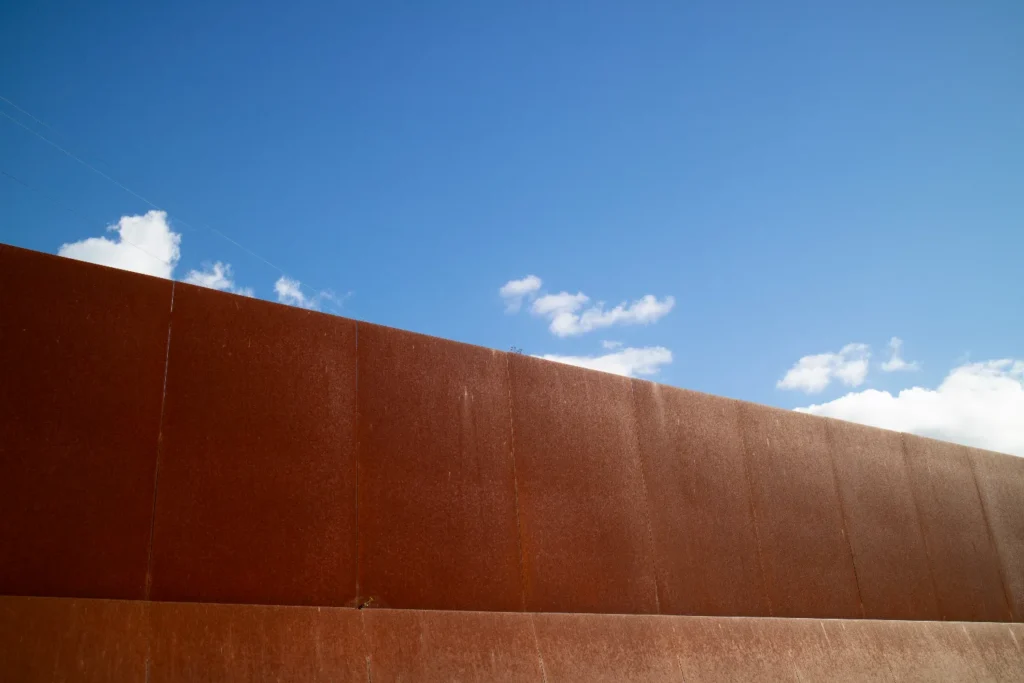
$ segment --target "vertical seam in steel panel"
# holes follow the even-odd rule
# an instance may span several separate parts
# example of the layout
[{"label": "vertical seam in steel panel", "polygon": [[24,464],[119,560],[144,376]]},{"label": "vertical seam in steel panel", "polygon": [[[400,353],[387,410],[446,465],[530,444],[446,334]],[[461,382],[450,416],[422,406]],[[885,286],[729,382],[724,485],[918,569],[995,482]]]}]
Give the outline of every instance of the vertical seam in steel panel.
[{"label": "vertical seam in steel panel", "polygon": [[165,353],[165,364],[158,429],[156,454],[154,470],[153,489],[153,499],[151,509],[151,521],[147,559],[147,568],[145,577],[144,596],[146,600],[150,600],[152,581],[155,524],[157,505],[157,497],[161,457],[163,449],[163,424],[166,399],[173,314],[174,296],[176,283],[171,281],[171,292],[167,339]]},{"label": "vertical seam in steel panel", "polygon": [[901,451],[906,472],[920,532],[926,556],[928,569],[938,614],[940,619],[945,619],[944,609],[938,593],[937,585],[934,577],[933,562],[927,536],[925,532],[919,504],[917,498],[913,468],[911,466],[906,441],[906,434],[900,433]]},{"label": "vertical seam in steel panel", "polygon": [[866,619],[866,616],[857,568],[857,561],[852,548],[852,541],[847,527],[845,506],[839,481],[836,463],[835,442],[831,424],[826,418],[825,424],[826,444],[831,465],[834,487],[836,492],[840,510],[841,524],[841,530],[849,552],[854,576],[861,616]]},{"label": "vertical seam in steel panel", "polygon": [[742,449],[742,455],[741,462],[748,489],[748,497],[758,558],[762,579],[762,584],[769,611],[769,617],[774,617],[774,612],[763,559],[753,485],[751,476],[749,471],[750,465],[749,445],[743,418],[745,411],[741,403],[737,408],[737,419]]},{"label": "vertical seam in steel panel", "polygon": [[988,537],[996,559],[997,569],[1007,610],[1009,623],[1014,620],[1013,605],[1003,569],[1003,564],[991,525],[986,507],[985,499],[982,495],[972,452],[968,450],[966,454],[979,502]]},{"label": "vertical seam in steel panel", "polygon": [[636,454],[639,464],[643,494],[644,509],[651,562],[654,573],[654,581],[656,608],[656,613],[660,614],[659,578],[660,574],[657,559],[657,553],[653,535],[652,525],[651,508],[640,439],[640,423],[634,389],[634,380],[630,378],[625,378],[629,385],[631,409],[633,419],[634,435],[634,440],[636,448]]},{"label": "vertical seam in steel panel", "polygon": [[517,538],[522,611],[526,612],[526,583],[525,560],[523,550],[522,528],[520,510],[518,488],[518,481],[514,445],[514,426],[512,404],[512,387],[510,367],[511,361],[511,356],[505,352],[506,375],[510,432],[510,452],[514,489],[514,498],[517,528]]},{"label": "vertical seam in steel panel", "polygon": [[[355,483],[354,505],[355,509],[354,521],[356,541],[355,558],[355,592],[354,601],[357,608],[361,607],[360,584],[362,548],[362,534],[360,526],[359,513],[360,468],[361,452],[361,413],[359,383],[360,354],[359,349],[359,321],[355,321],[355,387],[354,404],[355,416],[353,428],[354,435]],[[367,659],[367,672],[369,677],[369,659]]]}]

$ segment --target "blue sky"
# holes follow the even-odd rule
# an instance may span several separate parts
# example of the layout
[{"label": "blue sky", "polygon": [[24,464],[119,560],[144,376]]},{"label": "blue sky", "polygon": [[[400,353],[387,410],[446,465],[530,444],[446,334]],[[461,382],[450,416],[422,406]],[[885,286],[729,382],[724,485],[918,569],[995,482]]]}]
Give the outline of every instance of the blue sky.
[{"label": "blue sky", "polygon": [[[188,0],[161,8],[138,3],[8,3],[0,13],[0,109],[134,191],[133,196],[0,115],[0,241],[48,252],[91,237],[119,238],[105,227],[160,206],[181,243],[175,279],[218,262],[230,264],[235,286],[274,301],[281,273],[248,252],[260,255],[303,284],[305,301],[348,316],[496,348],[579,358],[661,348],[656,381],[789,408],[831,402],[848,394],[871,404],[869,418],[848,407],[824,413],[883,423],[884,391],[908,417],[885,425],[1024,453],[1024,384],[1024,269],[1024,4],[1018,1],[865,3],[776,2],[348,3],[199,3]],[[1003,421],[974,431],[1010,430],[1001,441],[943,429],[976,409],[991,380],[1001,384],[994,409]],[[597,322],[597,328],[558,337],[535,305],[563,292],[588,298],[563,312]],[[498,288],[530,274],[542,281],[510,314]],[[920,408],[936,396],[951,413],[939,426],[923,424]],[[900,337],[906,368],[886,373],[890,338]],[[968,388],[943,394],[943,384],[965,367]],[[898,392],[914,386],[930,393],[911,408]],[[645,315],[631,304],[649,295],[655,302]],[[202,226],[212,226],[247,247],[244,251]]]}]

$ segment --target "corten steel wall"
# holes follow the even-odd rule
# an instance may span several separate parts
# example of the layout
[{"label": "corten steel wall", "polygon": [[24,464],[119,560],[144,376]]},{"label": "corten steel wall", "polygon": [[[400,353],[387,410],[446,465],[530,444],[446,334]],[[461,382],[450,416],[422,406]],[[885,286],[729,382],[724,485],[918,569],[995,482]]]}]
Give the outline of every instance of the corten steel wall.
[{"label": "corten steel wall", "polygon": [[[134,602],[66,601],[78,621],[109,618],[121,628],[178,619],[159,602],[368,607],[360,627],[372,633],[374,620],[423,631],[435,617],[373,609],[500,611],[467,629],[485,632],[529,625],[537,647],[552,649],[547,680],[558,680],[572,638],[669,621],[605,621],[581,613],[995,622],[1024,620],[1024,459],[604,374],[53,257],[0,244],[0,595],[111,599]],[[922,647],[950,629],[815,621],[831,639],[879,639],[888,627]],[[776,621],[754,620],[746,628],[770,650]],[[400,642],[376,639],[373,652],[411,658]],[[299,617],[284,630],[349,628]],[[516,618],[515,613],[564,612],[575,616]],[[192,620],[213,613],[182,607]],[[844,635],[828,633],[829,623],[843,623]],[[654,640],[670,642],[675,625]],[[220,616],[202,627],[217,630]]]},{"label": "corten steel wall", "polygon": [[492,612],[331,608],[16,597],[0,597],[0,681],[131,681],[136,683],[273,681],[367,683],[410,681],[454,681],[562,683],[777,681],[1024,681],[1024,624],[938,622]]}]

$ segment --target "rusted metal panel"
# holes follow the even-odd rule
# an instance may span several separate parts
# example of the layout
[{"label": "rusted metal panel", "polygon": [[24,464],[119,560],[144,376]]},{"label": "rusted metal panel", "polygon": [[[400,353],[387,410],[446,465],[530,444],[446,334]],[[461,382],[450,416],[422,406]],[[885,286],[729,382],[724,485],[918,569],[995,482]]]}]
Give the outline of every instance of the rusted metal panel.
[{"label": "rusted metal panel", "polygon": [[984,508],[986,522],[991,533],[1001,568],[1001,575],[1014,620],[1020,622],[1024,621],[1024,458],[969,448],[969,452]]},{"label": "rusted metal panel", "polygon": [[913,489],[928,552],[942,619],[968,621],[1009,621],[1011,617],[998,561],[975,481],[966,447],[911,435],[902,435]]},{"label": "rusted metal panel", "polygon": [[356,324],[350,320],[179,284],[174,302],[154,528],[152,595],[153,599],[284,604],[342,605],[354,603],[356,571],[355,422]]},{"label": "rusted metal panel", "polygon": [[707,617],[650,615],[542,614],[202,604],[17,597],[0,597],[0,678],[27,683],[58,680],[168,683],[182,681],[449,681],[579,683],[607,681],[965,681],[1024,681],[1024,624]]},{"label": "rusted metal panel", "polygon": [[824,419],[744,402],[739,410],[753,497],[755,519],[768,592],[774,616],[849,618],[862,617],[862,612],[850,546],[847,539]]},{"label": "rusted metal panel", "polygon": [[258,605],[228,605],[185,603],[149,603],[149,653],[147,682],[152,683],[176,683],[204,681],[222,683],[253,683],[260,681],[327,683],[366,683],[366,657],[359,611],[345,608],[305,608]]},{"label": "rusted metal panel", "polygon": [[529,614],[503,613],[363,609],[362,613],[370,656],[367,680],[376,683],[419,681],[426,683],[454,681],[472,681],[502,683],[540,683],[544,677]]},{"label": "rusted metal panel", "polygon": [[539,614],[532,616],[548,683],[587,681],[595,683],[614,683],[631,681],[672,682],[683,680],[678,660],[679,648],[678,636],[671,618],[653,615]]},{"label": "rusted metal panel", "polygon": [[146,681],[147,631],[145,602],[60,598],[0,597],[0,680],[22,683],[38,683],[58,681],[81,683],[137,682]]},{"label": "rusted metal panel", "polygon": [[504,353],[370,324],[359,324],[359,509],[360,601],[375,607],[493,610],[520,610],[523,604],[509,398],[508,369]]},{"label": "rusted metal panel", "polygon": [[966,632],[975,650],[975,655],[971,659],[976,678],[980,681],[1024,681],[1024,644],[1014,631],[1020,625],[1001,623],[975,623],[968,626],[960,625]]},{"label": "rusted metal panel", "polygon": [[0,253],[0,486],[0,594],[143,598],[150,535],[153,487],[172,289],[171,282],[6,246]]},{"label": "rusted metal panel", "polygon": [[769,606],[759,557],[750,493],[738,418],[739,402],[636,380],[632,381],[638,421],[640,452],[643,462],[656,555],[661,613],[740,616],[769,616]]},{"label": "rusted metal panel", "polygon": [[903,454],[901,434],[831,419],[827,423],[842,502],[846,529],[852,548],[866,618],[927,620],[940,618],[927,555]]},{"label": "rusted metal panel", "polygon": [[510,358],[513,428],[522,539],[527,611],[649,613],[658,612],[653,552],[629,379],[514,354]]}]

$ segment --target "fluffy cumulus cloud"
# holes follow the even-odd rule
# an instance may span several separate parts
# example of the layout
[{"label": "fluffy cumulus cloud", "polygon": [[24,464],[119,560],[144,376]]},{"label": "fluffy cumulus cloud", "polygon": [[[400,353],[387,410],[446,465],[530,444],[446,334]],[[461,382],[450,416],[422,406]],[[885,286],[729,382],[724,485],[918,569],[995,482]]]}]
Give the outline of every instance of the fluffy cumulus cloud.
[{"label": "fluffy cumulus cloud", "polygon": [[[124,216],[115,224],[107,227],[107,232],[116,234],[116,238],[100,236],[62,245],[57,252],[61,256],[169,279],[173,278],[173,272],[181,257],[181,235],[171,230],[166,211],[152,210],[143,215]],[[183,280],[190,284],[252,297],[255,293],[251,287],[240,287],[234,280],[231,264],[217,261],[189,271]],[[318,311],[325,303],[340,305],[341,301],[330,290],[307,294],[298,280],[282,276],[274,284],[274,290],[279,302]],[[524,296],[531,292],[528,281],[532,278],[536,280],[536,290],[540,285],[540,280],[528,275],[520,284]]]},{"label": "fluffy cumulus cloud", "polygon": [[897,394],[871,389],[851,393],[830,402],[796,409],[802,412],[831,417],[1017,455],[1024,456],[1024,360],[1003,359],[961,365],[953,369],[935,389],[916,387],[903,390]]},{"label": "fluffy cumulus cloud", "polygon": [[250,297],[254,296],[253,288],[248,287],[242,288],[237,286],[233,279],[232,268],[230,264],[223,263],[218,261],[212,264],[204,264],[203,269],[189,271],[184,280],[187,283],[221,291],[225,291]]},{"label": "fluffy cumulus cloud", "polygon": [[171,230],[166,212],[154,210],[142,215],[123,216],[117,223],[106,228],[108,233],[117,233],[114,238],[104,236],[87,238],[81,241],[63,244],[57,252],[60,256],[169,279],[180,258],[181,235]]},{"label": "fluffy cumulus cloud", "polygon": [[554,335],[561,337],[575,336],[615,325],[625,325],[648,324],[656,322],[670,312],[676,301],[670,296],[661,299],[649,294],[628,304],[624,302],[608,310],[602,302],[585,308],[590,300],[583,292],[572,294],[565,292],[538,297],[532,304],[531,312],[535,315],[547,318],[550,322],[549,329]]},{"label": "fluffy cumulus cloud", "polygon": [[505,303],[506,311],[510,313],[514,313],[519,311],[525,298],[533,298],[541,288],[542,282],[540,278],[532,274],[518,280],[510,280],[499,289],[499,293]]},{"label": "fluffy cumulus cloud", "polygon": [[914,371],[918,370],[920,366],[917,362],[908,362],[903,359],[902,354],[903,340],[897,337],[892,337],[889,343],[890,354],[890,358],[881,365],[881,369],[885,372],[910,371]]},{"label": "fluffy cumulus cloud", "polygon": [[860,386],[864,381],[868,373],[870,353],[868,345],[859,343],[845,345],[839,352],[817,354],[803,357],[775,384],[779,389],[798,390],[807,393],[819,393],[829,386],[834,379],[847,386],[853,387]]},{"label": "fluffy cumulus cloud", "polygon": [[539,295],[543,280],[533,274],[520,279],[507,281],[499,290],[507,312],[514,313],[520,310],[525,300],[531,300],[530,311],[533,315],[548,319],[550,332],[559,337],[578,336],[592,331],[617,325],[653,324],[669,313],[675,305],[675,299],[671,296],[660,299],[650,293],[630,303],[624,302],[608,310],[603,301],[590,305],[590,297],[581,292],[574,294],[564,291],[554,294]]},{"label": "fluffy cumulus cloud", "polygon": [[543,359],[629,377],[636,376],[648,376],[657,374],[663,366],[672,362],[672,352],[667,348],[657,346],[653,347],[634,348],[630,347],[620,349],[608,354],[596,356],[571,356],[550,354],[535,356]]}]

